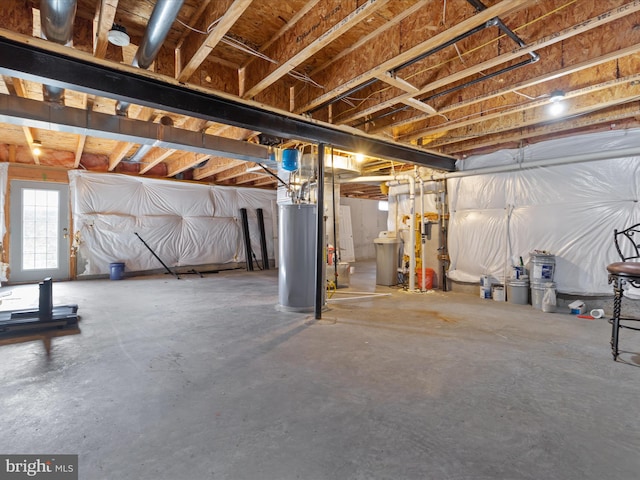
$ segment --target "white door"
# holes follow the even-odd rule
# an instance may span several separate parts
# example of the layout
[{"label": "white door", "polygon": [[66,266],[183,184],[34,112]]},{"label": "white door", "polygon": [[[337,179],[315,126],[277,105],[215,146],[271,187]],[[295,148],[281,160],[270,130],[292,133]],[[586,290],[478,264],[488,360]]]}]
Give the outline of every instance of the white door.
[{"label": "white door", "polygon": [[69,241],[68,228],[69,224],[68,185],[50,183],[13,180],[10,186],[10,282],[33,282],[40,281],[47,277],[51,277],[55,280],[69,280]]}]

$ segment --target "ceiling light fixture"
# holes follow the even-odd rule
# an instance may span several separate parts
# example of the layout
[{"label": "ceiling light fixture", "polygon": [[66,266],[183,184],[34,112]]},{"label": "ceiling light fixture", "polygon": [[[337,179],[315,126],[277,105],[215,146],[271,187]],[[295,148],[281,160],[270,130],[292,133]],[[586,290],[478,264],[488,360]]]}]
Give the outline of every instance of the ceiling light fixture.
[{"label": "ceiling light fixture", "polygon": [[41,153],[41,148],[40,148],[42,144],[41,143],[39,140],[34,140],[32,143],[32,152],[35,156],[39,156]]},{"label": "ceiling light fixture", "polygon": [[130,42],[130,38],[126,31],[125,27],[114,23],[111,30],[108,33],[108,41],[114,45],[122,47],[128,46]]},{"label": "ceiling light fixture", "polygon": [[557,102],[563,100],[565,96],[564,92],[561,90],[555,90],[550,94],[550,98],[551,102]]},{"label": "ceiling light fixture", "polygon": [[554,90],[550,95],[550,99],[551,103],[549,106],[549,113],[554,116],[558,116],[565,111],[566,107],[565,103],[563,102],[565,95],[563,91],[559,90]]}]

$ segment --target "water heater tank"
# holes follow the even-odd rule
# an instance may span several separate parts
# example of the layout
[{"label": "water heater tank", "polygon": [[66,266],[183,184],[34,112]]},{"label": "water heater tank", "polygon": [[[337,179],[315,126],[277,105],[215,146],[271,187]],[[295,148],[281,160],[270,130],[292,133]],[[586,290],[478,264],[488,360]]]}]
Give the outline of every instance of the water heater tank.
[{"label": "water heater tank", "polygon": [[315,308],[316,253],[317,204],[279,204],[279,308],[285,311],[310,312]]}]

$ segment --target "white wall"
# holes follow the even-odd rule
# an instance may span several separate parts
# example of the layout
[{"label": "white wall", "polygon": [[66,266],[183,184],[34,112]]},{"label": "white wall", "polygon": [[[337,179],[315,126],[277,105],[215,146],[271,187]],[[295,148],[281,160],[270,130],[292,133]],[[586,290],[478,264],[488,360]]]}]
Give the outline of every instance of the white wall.
[{"label": "white wall", "polygon": [[378,237],[379,232],[387,229],[387,213],[378,210],[378,201],[344,197],[340,199],[340,204],[350,206],[351,212],[354,245],[356,261],[358,261],[375,258],[375,251],[373,239]]}]

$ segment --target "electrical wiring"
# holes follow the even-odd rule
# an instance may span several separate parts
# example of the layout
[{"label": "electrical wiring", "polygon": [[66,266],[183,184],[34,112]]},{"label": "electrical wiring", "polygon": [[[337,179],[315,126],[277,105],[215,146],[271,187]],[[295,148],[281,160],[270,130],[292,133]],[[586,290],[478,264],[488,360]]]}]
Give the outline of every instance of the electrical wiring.
[{"label": "electrical wiring", "polygon": [[[269,57],[263,53],[228,35],[224,35],[220,41],[239,50],[274,64],[278,64],[279,62]],[[294,70],[287,73],[292,77],[298,80],[312,85],[319,88],[324,89],[324,87],[315,81],[305,73],[301,73]],[[211,22],[206,31],[203,31],[190,26],[178,19],[178,22],[187,28],[197,33],[204,35],[208,35],[219,22],[222,19],[220,18],[212,22]]]},{"label": "electrical wiring", "polygon": [[294,78],[301,81],[308,83],[318,88],[323,89],[324,89],[324,86],[320,84],[315,81],[310,77],[307,74],[298,72],[294,70],[291,70],[291,71],[287,73]]},{"label": "electrical wiring", "polygon": [[[225,34],[220,41],[239,50],[278,65],[277,61],[239,41]],[[206,31],[199,30],[177,19],[178,22],[187,28],[197,33],[204,35],[208,35],[219,22],[222,19],[220,18],[210,23]]]}]

